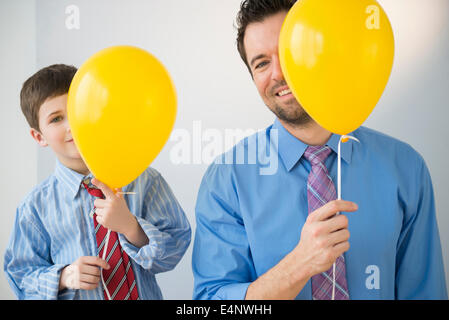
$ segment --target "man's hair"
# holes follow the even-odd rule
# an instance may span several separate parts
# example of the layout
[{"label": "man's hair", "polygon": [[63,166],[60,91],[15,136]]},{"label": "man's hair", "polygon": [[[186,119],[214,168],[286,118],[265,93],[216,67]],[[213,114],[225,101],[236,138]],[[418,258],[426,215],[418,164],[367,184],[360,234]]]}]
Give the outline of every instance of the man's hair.
[{"label": "man's hair", "polygon": [[33,128],[39,131],[39,118],[38,116],[40,107],[47,99],[68,93],[71,82],[77,70],[74,66],[72,66],[61,64],[54,64],[38,71],[24,82],[20,94],[20,103],[22,111],[31,128]]},{"label": "man's hair", "polygon": [[240,10],[237,15],[236,21],[237,25],[237,48],[240,55],[247,67],[250,73],[252,74],[250,67],[248,64],[246,53],[244,46],[244,38],[246,29],[249,24],[257,22],[261,22],[268,17],[283,11],[288,12],[296,1],[297,0],[243,0],[240,5]]}]

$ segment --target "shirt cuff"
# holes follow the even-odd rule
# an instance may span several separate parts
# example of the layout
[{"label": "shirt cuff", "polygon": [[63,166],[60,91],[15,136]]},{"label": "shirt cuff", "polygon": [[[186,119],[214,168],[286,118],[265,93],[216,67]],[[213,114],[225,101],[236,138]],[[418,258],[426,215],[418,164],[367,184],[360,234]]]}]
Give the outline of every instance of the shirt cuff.
[{"label": "shirt cuff", "polygon": [[58,298],[58,300],[74,300],[75,295],[77,291],[76,289],[70,289],[66,288],[66,289],[59,291]]},{"label": "shirt cuff", "polygon": [[148,238],[150,243],[139,248],[135,246],[127,240],[125,236],[119,233],[118,232],[120,243],[122,247],[131,259],[132,259],[137,263],[144,269],[150,269],[152,265],[154,259],[159,259],[163,255],[164,249],[162,243],[157,242],[153,239],[160,237],[161,232],[153,225],[147,221],[139,217],[136,217],[137,221]]},{"label": "shirt cuff", "polygon": [[66,264],[55,264],[49,268],[43,273],[40,275],[39,280],[40,286],[39,291],[44,295],[46,300],[69,299],[73,299],[75,292],[74,290],[65,290],[59,291],[59,285],[61,273],[63,268],[67,266]]},{"label": "shirt cuff", "polygon": [[224,300],[244,300],[246,295],[247,290],[251,282],[246,282],[248,283],[235,283],[223,286],[217,291],[216,295],[219,299]]}]

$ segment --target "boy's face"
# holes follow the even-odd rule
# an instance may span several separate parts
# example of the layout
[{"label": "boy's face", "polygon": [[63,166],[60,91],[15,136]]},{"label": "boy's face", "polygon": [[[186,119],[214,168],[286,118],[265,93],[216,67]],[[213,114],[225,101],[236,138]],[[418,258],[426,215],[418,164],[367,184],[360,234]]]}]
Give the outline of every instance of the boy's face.
[{"label": "boy's face", "polygon": [[68,121],[67,116],[67,94],[66,94],[50,98],[49,98],[41,105],[38,116],[39,118],[39,122],[40,132],[32,128],[31,133],[32,137],[43,147],[50,146],[62,164],[72,169],[79,168],[80,162],[82,163],[82,160],[77,148],[74,143]]}]

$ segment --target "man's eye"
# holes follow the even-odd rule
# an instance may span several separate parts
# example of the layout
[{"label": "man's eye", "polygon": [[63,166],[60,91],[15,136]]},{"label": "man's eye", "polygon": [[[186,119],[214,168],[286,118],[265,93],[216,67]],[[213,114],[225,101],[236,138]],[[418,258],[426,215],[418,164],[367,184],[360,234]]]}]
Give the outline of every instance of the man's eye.
[{"label": "man's eye", "polygon": [[49,122],[54,123],[62,120],[62,116],[58,116],[54,118]]},{"label": "man's eye", "polygon": [[255,69],[258,69],[263,67],[268,64],[268,61],[263,61],[261,62],[255,66]]}]

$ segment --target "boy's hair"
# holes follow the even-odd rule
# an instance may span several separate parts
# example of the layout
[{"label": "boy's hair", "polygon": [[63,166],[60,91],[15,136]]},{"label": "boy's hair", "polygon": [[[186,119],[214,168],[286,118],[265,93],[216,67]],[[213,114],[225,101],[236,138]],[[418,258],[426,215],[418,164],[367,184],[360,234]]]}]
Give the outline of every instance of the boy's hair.
[{"label": "boy's hair", "polygon": [[237,15],[236,21],[237,25],[237,48],[240,55],[249,70],[250,74],[252,74],[250,67],[248,64],[246,53],[244,46],[244,38],[246,29],[249,24],[262,21],[266,18],[280,12],[284,11],[288,12],[297,0],[243,0],[240,5],[240,10]]},{"label": "boy's hair", "polygon": [[72,66],[61,64],[54,64],[40,70],[25,81],[20,92],[20,103],[22,111],[31,128],[33,128],[39,131],[39,118],[38,116],[40,107],[47,99],[68,93],[71,82],[77,70],[74,66]]}]

